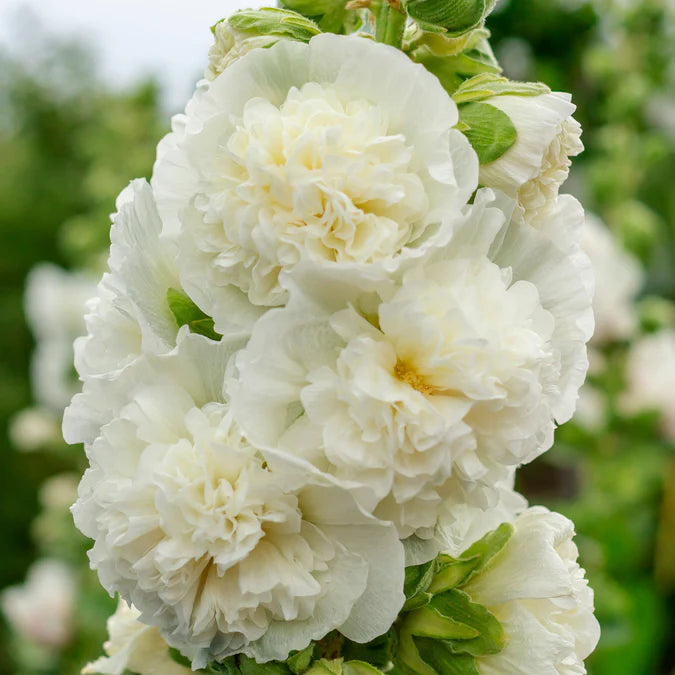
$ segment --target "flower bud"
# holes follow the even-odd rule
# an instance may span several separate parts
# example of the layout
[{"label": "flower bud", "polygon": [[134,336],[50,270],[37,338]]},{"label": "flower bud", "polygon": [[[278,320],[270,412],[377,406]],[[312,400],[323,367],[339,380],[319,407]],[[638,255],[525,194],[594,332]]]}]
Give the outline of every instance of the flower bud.
[{"label": "flower bud", "polygon": [[449,34],[456,35],[464,33],[480,25],[495,6],[497,0],[411,0],[407,3],[406,8],[410,16],[417,21],[438,26],[445,29]]},{"label": "flower bud", "polygon": [[230,17],[219,22],[212,29],[215,40],[209,51],[209,65],[205,73],[206,79],[213,80],[230,65],[253,49],[268,47],[283,38],[307,42],[320,31],[312,21],[292,11],[270,8],[264,8],[259,10],[243,10],[235,13]]},{"label": "flower bud", "polygon": [[480,169],[480,182],[485,186],[498,189],[510,196],[517,198],[524,210],[526,220],[530,220],[547,209],[557,196],[559,187],[567,178],[571,162],[570,157],[577,155],[584,149],[580,139],[581,127],[572,115],[575,109],[568,94],[554,92],[534,96],[524,95],[497,95],[482,101],[506,113],[517,131],[517,140],[510,149],[496,160],[482,165]]}]

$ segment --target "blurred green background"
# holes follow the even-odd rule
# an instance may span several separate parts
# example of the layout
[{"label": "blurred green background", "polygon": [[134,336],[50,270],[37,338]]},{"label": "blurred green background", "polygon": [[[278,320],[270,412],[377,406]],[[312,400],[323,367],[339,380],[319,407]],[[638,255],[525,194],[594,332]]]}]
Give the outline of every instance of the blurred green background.
[{"label": "blurred green background", "polygon": [[[51,261],[63,267],[89,270],[92,277],[100,272],[115,197],[131,178],[150,175],[156,143],[168,126],[168,114],[161,110],[158,87],[150,81],[124,93],[112,92],[101,80],[87,48],[41,33],[28,60],[0,52],[0,350],[0,526],[3,538],[0,560],[0,589],[24,581],[29,564],[44,555],[64,560],[77,569],[79,594],[72,639],[58,650],[41,650],[0,623],[0,675],[75,674],[85,662],[99,655],[111,604],[86,568],[86,542],[74,533],[67,511],[56,511],[39,491],[47,478],[65,472],[74,477],[85,464],[79,448],[67,448],[53,436],[31,452],[11,446],[9,431],[16,414],[34,403],[28,372],[35,341],[24,317],[23,298],[26,275],[38,261]],[[643,335],[675,326],[675,52],[675,7],[667,0],[559,0],[513,0],[501,3],[488,21],[494,50],[510,78],[545,81],[552,89],[572,92],[584,130],[585,153],[577,159],[568,188],[607,223],[619,244],[639,260],[646,276],[635,310]],[[618,403],[626,384],[625,365],[632,341],[623,337],[594,345],[595,360],[604,364],[590,375],[606,414],[594,427],[574,421],[559,429],[555,449],[521,471],[519,486],[530,499],[565,513],[576,522],[581,555],[594,589],[604,636],[587,666],[593,675],[670,675],[675,673],[675,453],[656,411],[628,416]]]}]

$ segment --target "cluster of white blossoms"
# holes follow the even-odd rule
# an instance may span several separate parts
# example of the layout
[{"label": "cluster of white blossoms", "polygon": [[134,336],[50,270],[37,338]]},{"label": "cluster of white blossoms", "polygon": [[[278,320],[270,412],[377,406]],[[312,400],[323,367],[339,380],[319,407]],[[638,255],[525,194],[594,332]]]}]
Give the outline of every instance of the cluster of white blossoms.
[{"label": "cluster of white blossoms", "polygon": [[[230,658],[281,661],[336,632],[347,642],[368,643],[387,634],[410,603],[406,567],[432,565],[439,555],[457,557],[505,523],[515,522],[511,540],[466,590],[507,636],[503,652],[479,659],[479,672],[536,672],[497,665],[539,657],[536,673],[583,672],[583,661],[598,640],[591,595],[578,565],[569,520],[532,508],[513,489],[515,470],[551,447],[555,426],[571,418],[587,368],[586,344],[593,330],[591,266],[579,247],[584,212],[575,200],[557,193],[580,142],[568,96],[505,96],[498,103],[512,117],[519,139],[503,162],[483,165],[460,124],[461,110],[436,77],[401,51],[359,36],[321,34],[306,40],[277,38],[230,53],[239,42],[227,27],[216,28],[216,45],[207,77],[160,145],[151,183],[136,180],[120,197],[113,221],[109,267],[88,307],[87,335],[76,342],[75,363],[84,386],[64,415],[65,439],[84,443],[89,463],[73,511],[77,526],[95,542],[89,557],[105,588],[134,607],[112,623],[108,656],[89,666],[88,672],[156,672],[173,646],[197,669]],[[173,662],[161,672],[183,672],[184,663]]]}]

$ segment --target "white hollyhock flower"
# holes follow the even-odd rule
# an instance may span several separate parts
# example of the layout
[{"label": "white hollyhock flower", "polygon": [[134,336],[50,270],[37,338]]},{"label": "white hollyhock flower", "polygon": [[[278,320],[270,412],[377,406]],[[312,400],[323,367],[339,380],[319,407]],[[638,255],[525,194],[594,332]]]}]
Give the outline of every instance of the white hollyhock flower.
[{"label": "white hollyhock flower", "polygon": [[[350,493],[319,475],[311,466],[270,466],[240,432],[221,394],[227,361],[238,343],[212,340],[182,332],[176,350],[164,356],[149,356],[126,368],[116,384],[122,393],[112,405],[112,415],[93,443],[86,446],[91,465],[80,484],[80,497],[73,510],[77,527],[96,541],[89,557],[107,591],[118,593],[141,611],[141,621],[157,626],[166,640],[192,658],[194,667],[241,652],[258,660],[285,659],[291,650],[300,649],[336,628],[353,640],[365,642],[387,631],[403,603],[403,550],[393,526],[376,520],[359,509]],[[67,414],[64,424],[69,435],[77,437],[81,423]]]},{"label": "white hollyhock flower", "polygon": [[175,662],[169,655],[169,648],[156,627],[146,625],[139,620],[140,612],[120,600],[117,610],[108,620],[107,624],[109,639],[103,646],[107,655],[87,665],[82,671],[83,675],[120,675],[129,671],[142,675],[190,675],[192,670]]},{"label": "white hollyhock flower", "polygon": [[551,446],[555,423],[569,420],[587,365],[585,345],[592,331],[591,297],[584,281],[588,264],[581,257],[564,255],[545,234],[509,219],[501,209],[488,205],[493,193],[481,191],[470,217],[448,245],[400,274],[397,280],[375,277],[365,268],[351,267],[350,277],[341,284],[334,275],[324,276],[322,267],[299,268],[288,307],[271,311],[256,324],[250,342],[237,358],[239,377],[231,386],[235,415],[252,442],[303,457],[325,471],[370,490],[360,496],[365,507],[397,524],[401,536],[431,537],[442,503],[456,487],[448,479],[491,484],[508,474],[508,468],[529,461]]},{"label": "white hollyhock flower", "polygon": [[42,559],[32,565],[23,584],[5,589],[0,595],[0,605],[12,629],[29,641],[46,649],[57,650],[65,646],[71,638],[73,630],[73,617],[76,590],[74,575],[70,567],[55,559]]},{"label": "white hollyhock flower", "polygon": [[632,345],[628,355],[626,370],[627,388],[620,401],[622,409],[625,413],[632,414],[652,410],[660,412],[663,433],[670,439],[675,439],[675,330],[669,329],[640,338]]},{"label": "white hollyhock flower", "polygon": [[582,237],[582,247],[591,260],[595,274],[595,295],[593,305],[596,325],[593,342],[603,342],[630,338],[634,334],[637,327],[637,316],[635,300],[643,284],[643,273],[639,262],[621,247],[605,224],[593,214],[587,214]]},{"label": "white hollyhock flower", "polygon": [[576,411],[574,416],[574,420],[579,426],[592,433],[598,433],[606,428],[609,414],[607,397],[605,392],[587,383],[582,388],[579,393],[579,399]]},{"label": "white hollyhock flower", "polygon": [[78,372],[83,379],[95,376],[107,376],[118,371],[145,352],[166,353],[174,347],[178,327],[167,302],[167,290],[180,287],[173,259],[176,251],[160,238],[162,225],[154,201],[151,188],[146,181],[139,179],[132,182],[117,198],[117,213],[113,215],[109,269],[99,284],[97,294],[89,303],[86,317],[87,335],[77,340],[75,347],[75,364]]},{"label": "white hollyhock flower", "polygon": [[179,259],[182,284],[200,308],[215,319],[216,329],[227,320],[231,302],[241,302],[242,291],[257,305],[285,304],[288,292],[279,284],[279,274],[307,258],[334,267],[354,262],[395,267],[397,260],[419,255],[437,237],[450,231],[477,184],[477,157],[462,134],[453,128],[458,120],[457,107],[435,78],[396,49],[362,38],[321,34],[306,44],[283,40],[269,49],[256,49],[234,63],[211,83],[202,83],[183,115],[174,118],[173,131],[160,144],[152,182],[167,231],[181,239]]},{"label": "white hollyhock flower", "polygon": [[572,675],[586,672],[583,661],[594,650],[600,635],[600,627],[593,613],[593,593],[577,560],[578,552],[573,540],[574,524],[563,516],[541,507],[532,507],[513,521],[514,532],[504,547],[481,573],[474,577],[462,590],[469,594],[472,601],[488,608],[502,624],[506,639],[505,647],[500,653],[476,658],[480,675]]},{"label": "white hollyhock flower", "polygon": [[34,267],[28,276],[25,297],[25,312],[36,342],[31,364],[31,382],[35,398],[39,403],[57,414],[61,413],[79,387],[79,383],[72,373],[73,351],[73,340],[85,333],[84,315],[86,303],[96,293],[96,281],[87,275],[68,271],[47,262]]},{"label": "white hollyhock flower", "polygon": [[482,185],[500,190],[517,199],[524,211],[526,220],[534,217],[557,197],[559,186],[567,179],[571,162],[569,157],[577,155],[584,149],[580,139],[581,127],[572,115],[575,109],[569,94],[554,92],[537,96],[502,95],[489,98],[484,101],[506,113],[515,127],[518,135],[515,144],[497,160],[480,166],[480,181]]}]

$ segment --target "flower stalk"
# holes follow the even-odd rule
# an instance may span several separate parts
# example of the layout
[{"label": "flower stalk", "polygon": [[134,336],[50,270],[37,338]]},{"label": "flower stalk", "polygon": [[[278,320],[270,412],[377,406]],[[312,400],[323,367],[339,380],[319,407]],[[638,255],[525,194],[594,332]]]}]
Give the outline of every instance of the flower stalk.
[{"label": "flower stalk", "polygon": [[380,0],[377,2],[373,2],[371,6],[371,10],[374,14],[376,23],[376,31],[375,36],[377,41],[390,45],[399,49],[402,47],[404,31],[406,26],[407,14],[400,0]]}]

